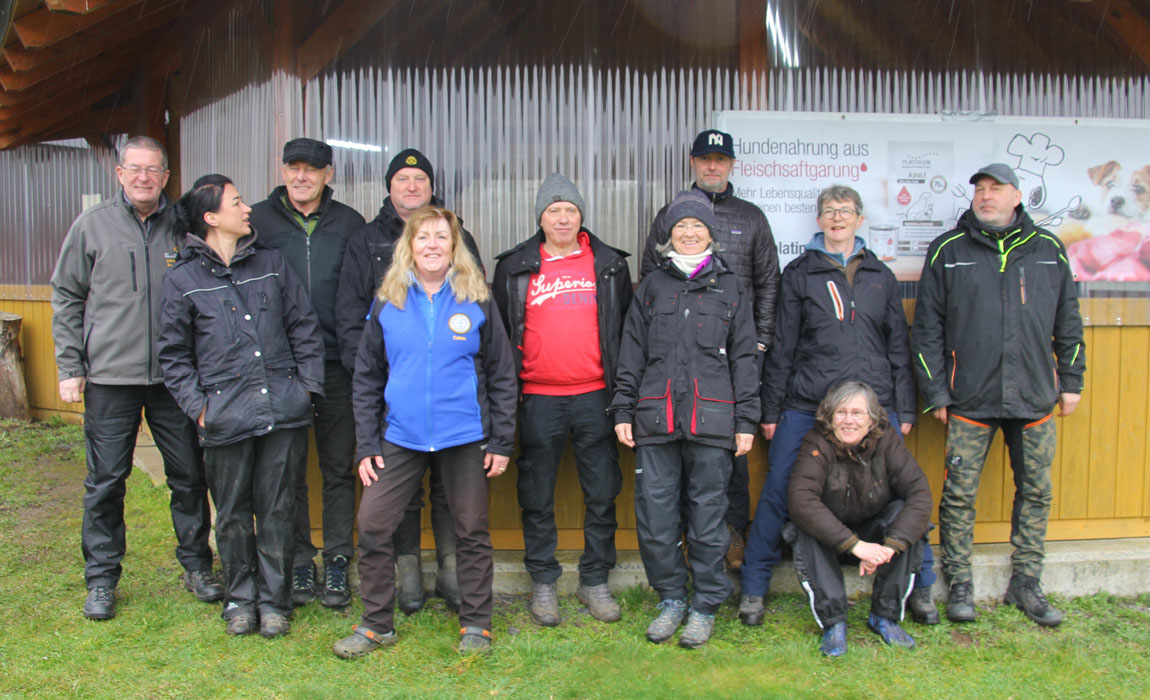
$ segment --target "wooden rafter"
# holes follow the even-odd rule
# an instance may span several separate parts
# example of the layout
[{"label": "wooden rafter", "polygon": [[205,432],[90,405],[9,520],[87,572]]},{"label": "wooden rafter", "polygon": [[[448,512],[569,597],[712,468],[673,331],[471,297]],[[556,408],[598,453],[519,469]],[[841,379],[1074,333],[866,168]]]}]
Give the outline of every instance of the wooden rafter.
[{"label": "wooden rafter", "polygon": [[94,83],[73,83],[71,87],[65,86],[61,89],[47,92],[39,92],[30,96],[21,95],[24,101],[0,107],[0,131],[6,130],[5,122],[9,122],[39,113],[69,109],[86,95],[92,93],[100,93],[102,99],[124,88],[127,83],[127,76],[119,76]]},{"label": "wooden rafter", "polygon": [[1104,30],[1120,51],[1129,55],[1132,60],[1136,61],[1141,70],[1150,72],[1150,20],[1138,10],[1130,0],[1108,0],[1104,3],[1100,2],[1075,4]]},{"label": "wooden rafter", "polygon": [[125,23],[118,20],[109,32],[102,32],[97,28],[76,35],[73,39],[60,43],[48,50],[29,50],[14,44],[3,49],[3,55],[13,72],[34,74],[43,80],[67,68],[69,64],[81,63],[127,42],[137,41],[143,36],[154,32],[171,23],[180,15],[183,5],[178,2],[160,7],[159,11],[150,11],[136,19]]},{"label": "wooden rafter", "polygon": [[44,0],[45,5],[50,11],[78,14],[86,14],[97,10],[106,5],[111,4],[115,0]]},{"label": "wooden rafter", "polygon": [[373,0],[344,0],[301,45],[297,53],[296,75],[304,82],[316,77],[323,69],[342,56],[361,39],[398,3],[393,1]]},{"label": "wooden rafter", "polygon": [[[139,58],[138,48],[133,45],[129,45],[93,58],[85,63],[67,65],[64,71],[53,73],[59,77],[51,82],[61,85],[79,82],[93,78],[114,75]],[[16,74],[7,68],[0,69],[0,86],[9,93],[18,93],[45,81],[34,73]]]},{"label": "wooden rafter", "polygon": [[140,5],[148,0],[118,0],[86,14],[66,14],[53,12],[47,8],[42,8],[13,21],[12,28],[21,44],[27,49],[42,49]]},{"label": "wooden rafter", "polygon": [[843,36],[852,36],[861,53],[874,64],[894,68],[901,67],[907,62],[892,49],[892,42],[885,37],[881,31],[875,28],[853,0],[822,0],[814,5],[815,11],[822,16],[823,23],[834,27]]}]

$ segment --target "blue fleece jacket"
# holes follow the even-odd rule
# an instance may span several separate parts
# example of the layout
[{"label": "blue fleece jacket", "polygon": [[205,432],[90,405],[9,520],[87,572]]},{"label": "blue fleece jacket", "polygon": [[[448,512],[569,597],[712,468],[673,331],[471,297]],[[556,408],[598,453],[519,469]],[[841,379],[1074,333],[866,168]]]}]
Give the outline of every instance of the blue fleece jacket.
[{"label": "blue fleece jacket", "polygon": [[381,324],[390,372],[384,396],[387,407],[386,439],[393,444],[420,451],[434,451],[482,440],[484,436],[483,420],[479,402],[478,379],[475,361],[480,348],[480,328],[488,320],[481,307],[473,302],[456,302],[450,283],[446,283],[431,299],[414,284],[409,291],[404,310],[385,303],[376,319]]}]

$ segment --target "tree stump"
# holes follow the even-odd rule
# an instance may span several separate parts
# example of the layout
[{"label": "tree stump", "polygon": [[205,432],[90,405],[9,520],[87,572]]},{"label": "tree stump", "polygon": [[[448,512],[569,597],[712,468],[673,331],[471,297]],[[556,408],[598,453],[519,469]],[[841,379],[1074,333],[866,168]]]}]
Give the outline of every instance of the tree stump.
[{"label": "tree stump", "polygon": [[20,342],[20,332],[22,324],[22,317],[8,312],[0,312],[0,417],[30,420],[24,371]]}]

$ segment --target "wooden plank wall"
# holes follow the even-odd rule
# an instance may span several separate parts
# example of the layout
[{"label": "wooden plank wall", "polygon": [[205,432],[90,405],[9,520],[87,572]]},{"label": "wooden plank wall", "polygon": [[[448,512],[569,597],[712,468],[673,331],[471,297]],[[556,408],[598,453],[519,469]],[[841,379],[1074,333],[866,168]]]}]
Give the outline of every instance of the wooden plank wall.
[{"label": "wooden plank wall", "polygon": [[[1131,537],[1150,537],[1150,381],[1150,326],[1092,326],[1085,329],[1088,358],[1087,390],[1076,413],[1067,418],[1057,418],[1059,444],[1052,475],[1056,493],[1047,538],[1061,540]],[[22,343],[30,404],[37,418],[60,413],[73,420],[81,418],[79,406],[59,402],[51,332],[51,311],[46,288],[0,288],[0,309],[24,316]],[[980,490],[975,535],[977,542],[1008,542],[1014,486],[1000,435],[993,443]],[[522,549],[514,461],[506,474],[490,482],[490,524],[495,545],[501,549]],[[581,549],[582,499],[570,448],[560,466],[556,503],[560,548]],[[926,415],[908,437],[908,445],[925,470],[937,503],[942,483],[945,429]],[[624,549],[636,549],[633,501],[634,453],[621,445],[620,458],[624,481],[617,511],[620,528],[617,545]],[[758,439],[750,456],[752,497],[756,499],[767,467],[763,440]],[[313,526],[319,542],[319,476],[313,449],[309,474]],[[429,514],[424,510],[424,546],[431,547]]]}]

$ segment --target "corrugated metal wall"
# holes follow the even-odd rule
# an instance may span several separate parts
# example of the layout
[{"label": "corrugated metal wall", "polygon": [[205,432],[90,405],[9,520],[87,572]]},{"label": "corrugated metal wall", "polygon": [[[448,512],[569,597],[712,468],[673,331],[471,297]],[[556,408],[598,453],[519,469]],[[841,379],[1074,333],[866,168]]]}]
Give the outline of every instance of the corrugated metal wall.
[{"label": "corrugated metal wall", "polygon": [[436,166],[436,191],[476,235],[488,269],[494,255],[534,233],[533,204],[537,186],[549,172],[560,171],[578,185],[588,205],[587,226],[610,244],[637,253],[655,212],[691,180],[686,149],[697,132],[711,125],[713,111],[732,109],[965,115],[969,113],[1032,116],[1147,118],[1148,79],[1100,79],[992,75],[968,72],[936,74],[820,69],[781,69],[753,76],[725,70],[640,72],[574,67],[488,69],[367,69],[323,75],[304,86],[282,74],[185,115],[181,123],[182,176],[186,184],[203,173],[219,171],[234,177],[249,202],[263,198],[277,182],[280,149],[285,139],[301,135],[350,144],[336,148],[336,196],[371,219],[387,194],[383,176],[392,155],[409,146],[421,149]]},{"label": "corrugated metal wall", "polygon": [[44,293],[34,287],[48,282],[64,237],[73,220],[84,208],[116,193],[119,187],[114,175],[115,157],[111,149],[89,147],[84,142],[65,145],[33,145],[0,152],[0,285],[6,298],[40,298]]}]

